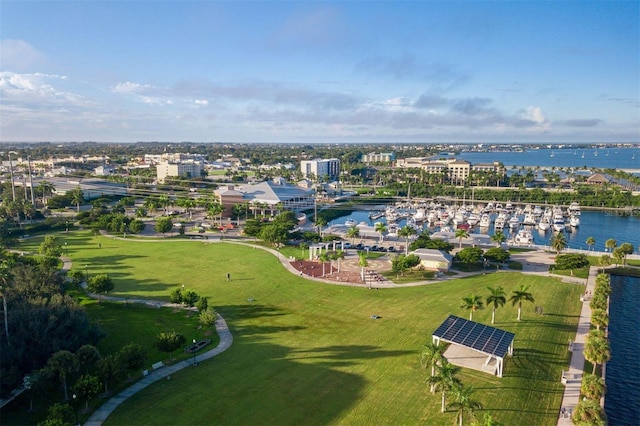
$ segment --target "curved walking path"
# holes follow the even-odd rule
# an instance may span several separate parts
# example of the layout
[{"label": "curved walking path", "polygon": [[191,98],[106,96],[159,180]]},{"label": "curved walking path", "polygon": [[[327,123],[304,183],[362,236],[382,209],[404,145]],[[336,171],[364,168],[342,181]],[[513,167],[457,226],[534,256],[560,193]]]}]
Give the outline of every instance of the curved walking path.
[{"label": "curved walking path", "polygon": [[[564,410],[559,413],[558,426],[572,425],[570,414],[579,402],[581,381],[584,365],[584,356],[583,352],[585,339],[590,327],[591,310],[588,302],[583,302],[582,309],[575,339],[572,346],[573,351],[569,369],[565,374],[568,379],[566,385],[562,403]],[[94,426],[101,425],[116,408],[129,397],[153,383],[165,378],[178,371],[193,365],[193,360],[184,360],[173,365],[154,371],[107,401],[92,414],[85,424]],[[523,266],[522,273],[557,277],[566,282],[585,284],[585,279],[549,274],[549,265],[554,263],[554,255],[543,250],[534,251],[518,253],[512,256],[512,260],[521,262]],[[256,244],[252,244],[250,240],[240,241],[234,238],[198,239],[193,241],[213,243],[225,242],[249,246],[267,251],[274,255],[289,272],[296,275],[300,273],[285,256],[276,250]],[[211,358],[228,349],[232,345],[233,338],[224,319],[219,317],[215,325],[221,341],[217,347],[198,356],[198,360],[203,361]],[[483,271],[468,273],[459,273],[454,276],[445,276],[440,279],[410,283],[396,284],[388,280],[376,283],[377,288],[398,288],[430,284],[483,273]],[[164,302],[141,299],[126,299],[121,297],[103,296],[103,300],[137,303],[158,307],[178,307],[178,305]],[[345,282],[327,279],[320,277],[304,276],[304,278],[329,284],[362,287],[365,283],[357,282]],[[593,292],[599,267],[591,267],[586,290]],[[342,265],[352,267],[356,265],[359,271],[359,266],[350,259],[345,259]],[[63,269],[70,270],[71,263],[68,258],[63,258]],[[126,241],[155,241],[159,242],[176,240],[131,240]],[[91,297],[98,298],[98,295],[88,293]],[[123,239],[118,236],[113,239]],[[379,266],[377,261],[374,266]]]},{"label": "curved walking path", "polygon": [[[140,380],[112,397],[104,403],[97,409],[93,413],[84,424],[86,425],[97,426],[101,425],[116,408],[128,398],[152,384],[169,376],[174,373],[185,368],[197,365],[196,361],[201,362],[209,359],[223,352],[229,348],[233,341],[233,337],[224,319],[219,314],[215,324],[216,331],[219,337],[219,344],[214,348],[199,355],[196,354],[193,359],[186,359],[169,366],[163,366],[157,370],[151,371]],[[178,305],[170,303],[140,299],[126,299],[121,297],[107,296],[103,296],[103,300],[131,303],[137,303],[149,305],[156,307],[178,307]],[[63,257],[63,271],[70,270],[72,263],[68,257]],[[86,291],[86,282],[83,287],[88,295],[93,298],[98,298],[99,296]]]}]

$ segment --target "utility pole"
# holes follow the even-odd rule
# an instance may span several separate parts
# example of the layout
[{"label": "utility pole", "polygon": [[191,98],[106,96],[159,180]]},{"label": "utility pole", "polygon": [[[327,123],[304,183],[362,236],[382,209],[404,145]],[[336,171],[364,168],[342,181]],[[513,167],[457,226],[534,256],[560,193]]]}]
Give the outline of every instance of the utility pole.
[{"label": "utility pole", "polygon": [[31,164],[31,158],[32,157],[28,156],[28,167],[29,179],[29,183],[31,191],[31,202],[34,208],[36,207],[34,196],[34,190],[32,177]]},{"label": "utility pole", "polygon": [[13,168],[12,163],[11,156],[11,152],[8,153],[9,161],[10,175],[11,179],[12,193],[12,197],[13,201],[16,201],[16,196],[14,180]]}]

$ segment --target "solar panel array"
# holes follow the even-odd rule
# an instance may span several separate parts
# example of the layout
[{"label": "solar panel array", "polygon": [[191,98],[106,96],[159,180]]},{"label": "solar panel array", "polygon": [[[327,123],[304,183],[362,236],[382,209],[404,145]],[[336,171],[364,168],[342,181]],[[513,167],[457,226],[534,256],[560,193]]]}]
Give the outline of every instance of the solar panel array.
[{"label": "solar panel array", "polygon": [[468,347],[483,353],[501,358],[505,357],[512,342],[515,336],[514,334],[500,329],[464,319],[453,315],[451,315],[434,331],[433,336],[437,337],[444,341],[449,342]]}]

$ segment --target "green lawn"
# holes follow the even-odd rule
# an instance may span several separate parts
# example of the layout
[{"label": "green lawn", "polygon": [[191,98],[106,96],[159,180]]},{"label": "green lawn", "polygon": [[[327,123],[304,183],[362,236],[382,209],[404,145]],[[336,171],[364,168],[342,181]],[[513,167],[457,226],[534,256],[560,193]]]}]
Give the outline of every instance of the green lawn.
[{"label": "green lawn", "polygon": [[[504,379],[465,369],[460,378],[477,389],[476,398],[503,424],[555,425],[564,387],[559,383],[560,371],[568,365],[567,341],[574,338],[579,312],[580,286],[562,283],[555,279],[511,273],[491,274],[424,286],[389,290],[374,290],[319,284],[286,272],[273,256],[263,251],[229,243],[123,241],[91,236],[87,232],[65,235],[75,267],[87,268],[90,274],[104,272],[114,278],[116,296],[166,298],[170,290],[182,284],[206,297],[227,320],[235,339],[231,348],[216,358],[174,375],[171,381],[158,382],[127,401],[109,418],[107,424],[377,424],[452,424],[455,413],[439,413],[440,396],[430,394],[424,382],[428,374],[420,370],[418,360],[419,349],[448,314],[468,315],[459,308],[461,298],[471,292],[486,295],[486,286],[503,286],[509,293],[523,283],[530,284],[538,306],[543,306],[545,316],[534,315],[534,304],[525,304],[522,323],[515,320],[517,309],[509,305],[498,310],[496,326],[515,333],[515,356],[506,362]],[[125,322],[137,320],[113,311],[122,324],[121,331],[131,337],[144,332],[145,326],[127,327]],[[489,324],[491,311],[478,311],[473,319]],[[232,281],[226,283],[226,272],[231,273]],[[382,318],[372,321],[371,314]]]}]

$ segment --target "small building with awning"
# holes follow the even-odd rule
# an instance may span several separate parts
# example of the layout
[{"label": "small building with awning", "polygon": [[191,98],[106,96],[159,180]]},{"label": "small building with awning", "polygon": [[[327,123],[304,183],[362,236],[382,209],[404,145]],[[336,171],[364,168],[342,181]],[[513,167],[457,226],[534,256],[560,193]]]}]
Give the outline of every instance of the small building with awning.
[{"label": "small building with awning", "polygon": [[503,377],[504,360],[507,355],[513,355],[513,342],[515,334],[510,332],[455,316],[451,315],[432,333],[432,341],[437,344],[441,342],[452,343],[443,355],[452,364],[493,374],[499,377]]}]

